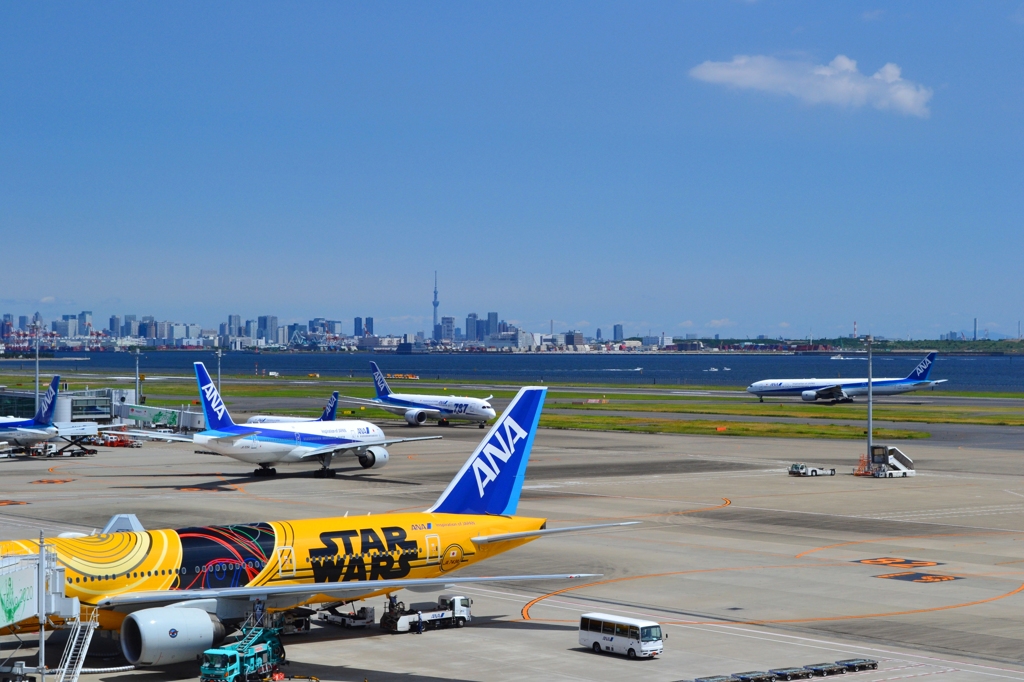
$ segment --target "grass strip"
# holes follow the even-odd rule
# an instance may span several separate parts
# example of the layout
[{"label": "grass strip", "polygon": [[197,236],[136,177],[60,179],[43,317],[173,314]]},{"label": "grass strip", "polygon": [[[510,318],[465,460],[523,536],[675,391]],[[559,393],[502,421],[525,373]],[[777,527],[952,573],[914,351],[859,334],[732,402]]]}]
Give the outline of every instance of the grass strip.
[{"label": "grass strip", "polygon": [[[706,420],[683,420],[605,416],[541,415],[540,426],[545,428],[614,431],[730,436],[831,439],[859,440],[866,438],[866,428],[843,425],[811,425],[764,422],[725,422]],[[931,437],[927,432],[896,429],[876,428],[874,432],[877,439],[922,439]]]}]

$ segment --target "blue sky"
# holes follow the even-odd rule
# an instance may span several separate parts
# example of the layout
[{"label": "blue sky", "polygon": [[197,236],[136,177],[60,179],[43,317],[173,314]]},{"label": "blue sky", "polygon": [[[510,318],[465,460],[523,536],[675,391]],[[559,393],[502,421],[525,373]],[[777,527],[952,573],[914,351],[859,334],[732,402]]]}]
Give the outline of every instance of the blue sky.
[{"label": "blue sky", "polygon": [[619,321],[630,331],[807,337],[869,331],[882,335],[928,337],[972,326],[1015,336],[1024,309],[1020,272],[1024,194],[1024,6],[1020,2],[958,3],[675,2],[669,3],[124,3],[5,3],[0,6],[0,225],[3,271],[0,312],[143,314],[213,326],[229,313],[295,320],[374,316],[378,331],[400,333],[429,328],[433,271],[439,270],[442,314],[496,311],[532,330],[609,327]]}]

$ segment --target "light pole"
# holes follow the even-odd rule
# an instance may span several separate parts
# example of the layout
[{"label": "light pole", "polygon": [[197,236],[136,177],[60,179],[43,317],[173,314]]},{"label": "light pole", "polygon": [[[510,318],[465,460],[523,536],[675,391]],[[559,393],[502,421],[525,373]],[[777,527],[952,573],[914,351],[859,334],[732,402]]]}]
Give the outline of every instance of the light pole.
[{"label": "light pole", "polygon": [[34,323],[35,337],[35,413],[38,414],[39,408],[39,393],[40,385],[39,362],[39,340],[40,326],[38,321]]},{"label": "light pole", "polygon": [[134,355],[135,355],[135,404],[141,404],[140,386],[139,363],[140,353],[138,347],[136,347]]},{"label": "light pole", "polygon": [[868,430],[867,439],[867,447],[868,461],[870,466],[873,441],[873,378],[872,367],[873,363],[872,356],[872,349],[873,337],[869,334],[866,338],[868,353],[868,392],[867,425]]},{"label": "light pole", "polygon": [[221,367],[222,349],[218,347],[217,352],[218,367],[217,368],[217,388],[219,394],[221,391]]}]

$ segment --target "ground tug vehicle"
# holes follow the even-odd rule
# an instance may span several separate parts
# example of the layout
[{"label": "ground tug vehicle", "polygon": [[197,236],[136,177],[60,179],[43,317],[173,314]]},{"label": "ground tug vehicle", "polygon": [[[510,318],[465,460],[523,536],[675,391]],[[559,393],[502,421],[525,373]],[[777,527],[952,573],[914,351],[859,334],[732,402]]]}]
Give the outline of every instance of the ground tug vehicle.
[{"label": "ground tug vehicle", "polygon": [[439,596],[437,603],[428,603],[412,604],[407,610],[403,602],[395,602],[390,604],[381,619],[380,628],[394,633],[419,631],[419,624],[422,620],[422,630],[437,629],[452,627],[462,627],[471,620],[471,608],[472,600],[465,596],[448,594]]}]

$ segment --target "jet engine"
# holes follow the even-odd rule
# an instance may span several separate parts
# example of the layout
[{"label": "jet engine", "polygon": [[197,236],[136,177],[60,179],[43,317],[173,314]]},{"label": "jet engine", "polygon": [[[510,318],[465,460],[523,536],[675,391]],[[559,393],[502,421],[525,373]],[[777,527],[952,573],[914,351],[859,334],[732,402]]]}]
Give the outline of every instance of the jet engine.
[{"label": "jet engine", "polygon": [[427,418],[427,413],[423,410],[411,409],[405,412],[405,419],[410,426],[419,426],[426,422]]},{"label": "jet engine", "polygon": [[817,392],[813,390],[808,390],[801,393],[801,397],[803,401],[812,402],[817,401]]},{"label": "jet engine", "polygon": [[385,448],[378,446],[371,446],[366,449],[365,453],[359,456],[359,462],[362,467],[366,469],[377,468],[381,468],[386,465],[389,459],[389,453]]},{"label": "jet engine", "polygon": [[123,654],[131,664],[139,666],[162,665],[194,660],[200,654],[224,640],[226,633],[224,625],[214,616],[201,609],[193,608],[161,607],[140,610],[129,615],[122,623],[120,640]]}]

